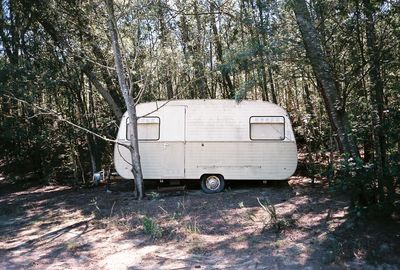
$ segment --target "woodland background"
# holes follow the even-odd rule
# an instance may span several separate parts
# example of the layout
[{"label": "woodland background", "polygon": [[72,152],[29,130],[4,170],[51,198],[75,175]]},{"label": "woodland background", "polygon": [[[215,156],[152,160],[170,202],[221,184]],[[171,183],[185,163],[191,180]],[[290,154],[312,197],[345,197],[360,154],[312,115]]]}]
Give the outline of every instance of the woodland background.
[{"label": "woodland background", "polygon": [[[131,92],[136,102],[172,99],[256,99],[270,101],[283,107],[289,112],[295,131],[299,150],[304,156],[298,168],[312,177],[326,177],[333,189],[349,191],[356,207],[369,206],[381,213],[391,214],[396,206],[399,185],[400,143],[400,3],[396,1],[354,0],[339,1],[323,0],[298,1],[270,0],[143,0],[139,1],[114,1],[114,8],[122,50]],[[107,21],[107,14],[104,1],[59,1],[1,0],[0,16],[0,170],[17,185],[28,181],[37,183],[62,182],[77,185],[90,183],[92,172],[111,165],[113,145],[72,126],[63,120],[67,120],[104,136],[114,139],[122,113],[125,109],[116,74]],[[301,18],[310,23],[311,28],[301,22]],[[332,93],[334,103],[328,103]]]}]

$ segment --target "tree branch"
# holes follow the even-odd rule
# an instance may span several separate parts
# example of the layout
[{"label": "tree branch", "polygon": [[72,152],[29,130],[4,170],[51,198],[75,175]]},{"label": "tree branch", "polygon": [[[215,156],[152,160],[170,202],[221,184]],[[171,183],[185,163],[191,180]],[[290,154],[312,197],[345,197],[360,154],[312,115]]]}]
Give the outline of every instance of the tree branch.
[{"label": "tree branch", "polygon": [[4,96],[27,105],[35,108],[44,112],[46,112],[42,114],[51,115],[57,118],[57,121],[61,121],[66,123],[74,127],[92,135],[107,142],[113,143],[117,143],[118,144],[126,147],[126,145],[118,142],[117,140],[111,139],[104,136],[98,134],[88,129],[78,125],[62,117],[60,113],[57,112],[50,109],[44,108],[36,104],[27,102],[27,101],[18,98],[13,95],[4,94]]}]

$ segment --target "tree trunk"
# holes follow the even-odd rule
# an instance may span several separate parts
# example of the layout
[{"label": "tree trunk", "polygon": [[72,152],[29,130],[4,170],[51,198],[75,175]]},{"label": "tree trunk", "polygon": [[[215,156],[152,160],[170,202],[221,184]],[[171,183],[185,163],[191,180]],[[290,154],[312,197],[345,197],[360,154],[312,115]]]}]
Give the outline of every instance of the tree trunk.
[{"label": "tree trunk", "polygon": [[212,30],[213,36],[213,40],[215,44],[216,50],[216,55],[219,66],[219,69],[221,73],[222,79],[223,90],[224,95],[228,98],[233,98],[235,94],[234,88],[231,79],[229,75],[229,71],[223,65],[223,54],[222,45],[215,18],[213,12],[214,14],[214,7],[215,3],[211,2],[210,5],[210,14],[211,12],[210,22]]},{"label": "tree trunk", "polygon": [[112,110],[116,120],[120,121],[123,115],[123,114],[120,107],[119,107],[117,103],[111,95],[109,91],[100,83],[94,74],[90,71],[86,69],[82,70],[88,78],[90,82],[91,83],[95,86],[97,90],[100,94],[110,106]]},{"label": "tree trunk", "polygon": [[[165,48],[167,47],[167,40],[168,42],[167,33],[167,26],[165,22],[164,16],[163,3],[159,0],[158,3],[159,28],[160,32],[160,38],[162,47]],[[173,98],[174,97],[172,80],[171,72],[169,68],[165,69],[165,74],[162,74],[162,81],[166,88],[166,97],[168,100]]]},{"label": "tree trunk", "polygon": [[335,81],[333,73],[325,57],[318,34],[312,22],[310,14],[306,4],[305,0],[293,0],[292,5],[298,26],[301,33],[307,56],[310,62],[316,77],[321,82],[321,94],[323,97],[326,109],[330,119],[333,130],[337,131],[338,140],[343,147],[343,151],[347,153],[354,158],[359,158],[359,153],[352,135],[349,131],[346,112],[342,106],[338,93],[337,85]]},{"label": "tree trunk", "polygon": [[[88,102],[85,98],[84,87],[85,84],[84,79],[84,75],[83,70],[80,75],[80,82],[78,87],[77,87],[75,92],[76,96],[76,102],[79,114],[79,118],[81,119],[82,124],[90,129],[93,129],[92,121],[90,119],[87,109]],[[95,139],[92,134],[86,133],[86,137],[88,145],[88,149],[91,163],[91,167],[92,175],[98,171],[97,154],[97,149]]]},{"label": "tree trunk", "polygon": [[[202,59],[202,49],[201,38],[202,24],[198,10],[197,2],[194,2],[193,8],[193,12],[195,19],[197,30],[197,35],[193,35],[192,31],[189,28],[189,23],[185,15],[182,15],[179,22],[179,26],[181,33],[182,43],[184,52],[185,60],[186,61],[190,60],[190,64],[192,65],[194,72],[194,88],[190,87],[189,93],[191,98],[198,98],[205,99],[208,95],[208,91],[207,80],[205,76],[205,68]],[[176,1],[178,5],[181,5],[180,1]]]},{"label": "tree trunk", "polygon": [[[356,6],[355,18],[356,20],[356,37],[357,44],[359,48],[360,54],[360,61],[361,59],[359,76],[361,77],[361,92],[365,99],[368,100],[368,94],[366,84],[366,80],[364,74],[365,72],[366,62],[364,46],[365,42],[364,41],[364,36],[361,29],[362,27],[361,23],[363,23],[362,15],[361,10],[360,3],[358,0],[355,2]],[[373,155],[373,141],[372,132],[368,129],[367,129],[363,139],[363,145],[364,155],[363,157],[364,163],[368,163],[372,159]]]},{"label": "tree trunk", "polygon": [[[258,54],[261,62],[260,62],[258,70],[260,84],[262,91],[262,101],[269,101],[268,93],[266,69],[265,67],[267,60],[271,59],[265,51],[265,43],[268,42],[268,37],[266,33],[268,24],[269,23],[267,19],[267,26],[264,21],[264,12],[265,4],[258,0],[256,1],[257,11],[252,1],[252,6],[254,17],[254,23],[257,28],[257,23],[260,25],[261,31],[257,30],[258,38],[257,42],[259,47],[259,51]],[[258,16],[259,22],[257,22],[255,14],[258,12]],[[268,62],[268,70],[271,64],[269,60]]]},{"label": "tree trunk", "polygon": [[383,183],[385,167],[386,153],[385,137],[382,125],[384,120],[384,100],[383,83],[380,74],[381,70],[379,52],[376,42],[376,36],[373,7],[369,0],[364,0],[364,11],[366,19],[366,35],[367,51],[370,67],[369,71],[370,83],[370,90],[372,113],[373,135],[373,141],[375,153],[375,164],[377,169],[378,187],[382,201],[384,198],[384,187]]},{"label": "tree trunk", "polygon": [[202,24],[199,13],[198,8],[197,1],[194,1],[194,11],[197,29],[196,42],[194,49],[195,60],[193,64],[195,71],[196,82],[198,93],[199,98],[204,99],[208,98],[208,89],[207,78],[205,75],[205,69],[202,57],[203,57],[202,44],[201,36],[203,36],[202,31]]},{"label": "tree trunk", "polygon": [[315,115],[314,112],[310,93],[309,88],[307,81],[304,80],[304,78],[302,78],[304,94],[304,98],[305,108],[308,115],[310,115],[311,120],[312,119],[315,119]]},{"label": "tree trunk", "polygon": [[135,189],[136,196],[140,201],[143,197],[143,176],[141,166],[138,143],[137,117],[135,104],[133,99],[129,92],[123,64],[122,59],[118,37],[116,22],[114,17],[113,0],[106,0],[108,16],[110,36],[111,38],[116,70],[121,91],[122,92],[127,109],[129,119],[128,128],[130,135],[130,143],[128,147],[130,151],[131,155],[132,169],[132,173],[134,177]]},{"label": "tree trunk", "polygon": [[[188,64],[193,64],[189,62],[189,60],[193,54],[193,49],[190,40],[190,36],[188,26],[189,28],[188,23],[185,15],[182,15],[179,22],[179,26],[181,34],[182,43],[183,49],[183,53],[185,58],[184,61]],[[190,76],[188,71],[185,71],[185,75],[186,84],[189,84],[189,97],[193,100],[196,96],[195,89],[190,82],[191,80]],[[180,1],[178,0],[176,4],[181,5]]]},{"label": "tree trunk", "polygon": [[268,71],[270,87],[272,96],[272,99],[273,103],[278,104],[276,93],[274,85],[272,70],[269,66],[268,69]]}]

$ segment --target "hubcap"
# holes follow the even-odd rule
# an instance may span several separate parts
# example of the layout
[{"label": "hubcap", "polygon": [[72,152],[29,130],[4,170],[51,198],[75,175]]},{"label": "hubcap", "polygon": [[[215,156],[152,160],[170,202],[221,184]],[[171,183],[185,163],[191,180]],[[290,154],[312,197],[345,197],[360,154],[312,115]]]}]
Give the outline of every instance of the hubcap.
[{"label": "hubcap", "polygon": [[206,186],[209,190],[217,190],[220,186],[221,185],[220,180],[217,176],[209,176],[209,178],[208,176],[205,182]]}]

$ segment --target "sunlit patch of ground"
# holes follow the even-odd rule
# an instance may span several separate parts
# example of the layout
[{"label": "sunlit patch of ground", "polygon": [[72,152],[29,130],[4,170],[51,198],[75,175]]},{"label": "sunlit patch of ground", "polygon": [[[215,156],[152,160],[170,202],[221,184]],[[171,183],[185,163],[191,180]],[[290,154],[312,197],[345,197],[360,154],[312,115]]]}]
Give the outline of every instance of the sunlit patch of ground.
[{"label": "sunlit patch of ground", "polygon": [[[103,187],[80,190],[59,186],[42,187],[21,192],[8,193],[0,198],[0,269],[64,269],[68,268],[81,269],[225,269],[339,269],[343,268],[372,269],[383,267],[390,269],[398,269],[400,236],[390,226],[383,228],[358,221],[350,217],[347,198],[330,196],[320,182],[312,189],[308,178],[295,177],[286,185],[238,184],[219,194],[207,195],[195,189],[177,196],[170,196],[152,192],[154,200],[134,201],[131,192],[117,192],[107,193]],[[275,218],[259,204],[257,198],[268,203],[276,213]]]}]

